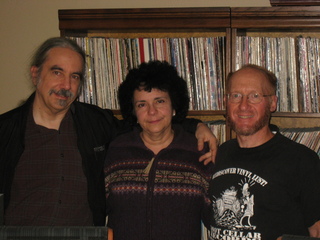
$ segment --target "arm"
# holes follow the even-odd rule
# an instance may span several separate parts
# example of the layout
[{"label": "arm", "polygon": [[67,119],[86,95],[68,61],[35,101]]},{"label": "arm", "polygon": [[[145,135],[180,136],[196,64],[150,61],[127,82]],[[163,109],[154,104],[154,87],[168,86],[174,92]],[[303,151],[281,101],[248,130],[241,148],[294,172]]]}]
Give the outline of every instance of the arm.
[{"label": "arm", "polygon": [[195,135],[198,140],[198,149],[199,151],[203,149],[204,147],[204,143],[208,141],[209,145],[210,151],[203,155],[199,158],[199,161],[204,162],[205,166],[206,165],[210,162],[215,162],[215,158],[217,150],[218,142],[217,138],[215,136],[206,124],[202,123],[200,120],[191,118],[187,118],[183,120],[182,125],[185,130],[191,133],[195,134]]},{"label": "arm", "polygon": [[308,228],[310,236],[311,237],[320,238],[320,220],[319,220],[310,227]]},{"label": "arm", "polygon": [[206,142],[210,143],[209,144],[210,151],[200,157],[199,161],[204,162],[205,166],[206,165],[210,162],[215,162],[216,153],[217,151],[218,141],[217,139],[210,129],[203,123],[198,123],[196,133],[196,137],[198,140],[198,149],[199,151],[203,149],[205,141]]}]

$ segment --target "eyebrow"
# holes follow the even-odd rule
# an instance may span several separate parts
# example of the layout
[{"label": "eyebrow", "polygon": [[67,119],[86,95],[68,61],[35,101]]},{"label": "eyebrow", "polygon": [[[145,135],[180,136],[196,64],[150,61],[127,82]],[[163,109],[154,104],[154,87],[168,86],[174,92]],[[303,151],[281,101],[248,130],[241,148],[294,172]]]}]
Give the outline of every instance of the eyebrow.
[{"label": "eyebrow", "polygon": [[145,102],[147,100],[138,100],[134,102],[140,102],[144,101]]},{"label": "eyebrow", "polygon": [[63,71],[63,68],[60,67],[56,65],[53,66],[49,69],[52,70],[59,70]]},{"label": "eyebrow", "polygon": [[[169,99],[169,97],[164,96],[162,97],[157,97],[152,100],[166,99]],[[133,103],[143,102],[146,102],[146,100],[138,100]]]},{"label": "eyebrow", "polygon": [[[63,71],[65,70],[57,65],[55,65],[51,67],[50,70],[58,70]],[[71,74],[76,74],[80,76],[82,79],[83,75],[82,72],[74,72]]]}]

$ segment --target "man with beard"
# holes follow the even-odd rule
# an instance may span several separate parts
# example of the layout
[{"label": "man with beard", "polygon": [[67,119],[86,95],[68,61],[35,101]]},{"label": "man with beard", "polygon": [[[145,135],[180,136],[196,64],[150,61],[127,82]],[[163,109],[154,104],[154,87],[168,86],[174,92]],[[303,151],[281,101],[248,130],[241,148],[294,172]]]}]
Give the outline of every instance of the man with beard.
[{"label": "man with beard", "polygon": [[284,235],[298,235],[316,237],[320,237],[320,175],[319,158],[317,154],[308,148],[281,135],[276,126],[269,124],[271,115],[276,109],[277,103],[276,89],[277,81],[274,74],[261,67],[254,65],[247,65],[228,76],[226,84],[226,94],[225,98],[227,109],[227,121],[236,134],[236,139],[229,140],[220,146],[217,154],[215,170],[210,185],[209,193],[212,200],[212,216],[209,222],[209,239],[253,239],[274,240]]},{"label": "man with beard", "polygon": [[[49,38],[36,51],[30,68],[31,78],[36,90],[23,105],[6,113],[0,115],[0,193],[4,193],[5,225],[60,226],[105,226],[106,212],[104,178],[103,167],[108,146],[115,136],[126,129],[124,125],[112,115],[112,111],[76,101],[77,96],[84,81],[85,63],[85,53],[75,42],[64,38]],[[198,121],[192,120],[183,125],[191,132],[197,129],[199,148],[203,147],[203,140],[210,140],[210,146],[212,150],[201,157],[200,161],[214,156],[215,139],[210,129]]]}]

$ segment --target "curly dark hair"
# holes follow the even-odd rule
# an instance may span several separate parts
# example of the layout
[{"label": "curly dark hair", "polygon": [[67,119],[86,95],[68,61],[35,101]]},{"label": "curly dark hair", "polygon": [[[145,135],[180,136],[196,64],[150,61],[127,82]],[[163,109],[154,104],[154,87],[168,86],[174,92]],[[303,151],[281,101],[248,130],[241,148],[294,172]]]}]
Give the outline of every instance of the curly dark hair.
[{"label": "curly dark hair", "polygon": [[176,113],[172,120],[174,122],[180,122],[187,117],[189,106],[189,99],[186,81],[178,75],[177,70],[166,61],[156,61],[158,60],[140,64],[137,68],[135,68],[130,70],[125,79],[120,86],[118,91],[118,95],[122,117],[134,125],[137,121],[134,111],[133,100],[134,91],[142,89],[149,92],[153,89],[157,89],[168,93],[172,103],[172,107]]}]

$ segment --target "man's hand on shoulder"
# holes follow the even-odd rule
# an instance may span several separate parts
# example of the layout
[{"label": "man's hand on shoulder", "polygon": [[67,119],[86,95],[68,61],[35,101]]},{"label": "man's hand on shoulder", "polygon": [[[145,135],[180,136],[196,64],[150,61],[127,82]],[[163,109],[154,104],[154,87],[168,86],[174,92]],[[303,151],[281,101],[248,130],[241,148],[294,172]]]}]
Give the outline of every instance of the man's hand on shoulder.
[{"label": "man's hand on shoulder", "polygon": [[199,161],[204,163],[204,165],[206,165],[211,162],[215,163],[215,159],[218,145],[218,141],[214,134],[212,132],[208,127],[208,126],[203,123],[198,123],[196,133],[196,137],[198,141],[198,150],[201,151],[204,147],[204,143],[207,142],[208,142],[210,150],[210,151],[203,155],[199,158]]}]

